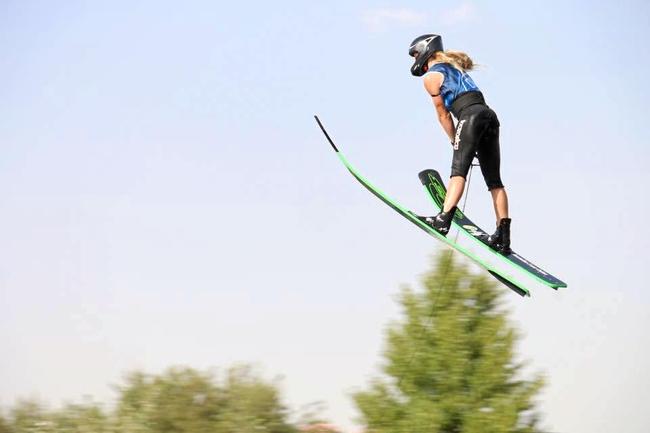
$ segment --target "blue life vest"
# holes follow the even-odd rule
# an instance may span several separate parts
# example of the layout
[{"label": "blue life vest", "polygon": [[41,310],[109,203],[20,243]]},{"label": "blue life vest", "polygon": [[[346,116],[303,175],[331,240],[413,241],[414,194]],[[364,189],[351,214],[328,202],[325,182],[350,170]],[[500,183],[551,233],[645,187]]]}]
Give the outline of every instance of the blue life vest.
[{"label": "blue life vest", "polygon": [[443,82],[440,88],[440,94],[443,99],[445,107],[449,110],[451,110],[451,105],[458,96],[469,91],[479,91],[478,87],[467,73],[459,70],[447,63],[436,63],[429,68],[428,72],[439,72],[443,74],[444,78]]}]

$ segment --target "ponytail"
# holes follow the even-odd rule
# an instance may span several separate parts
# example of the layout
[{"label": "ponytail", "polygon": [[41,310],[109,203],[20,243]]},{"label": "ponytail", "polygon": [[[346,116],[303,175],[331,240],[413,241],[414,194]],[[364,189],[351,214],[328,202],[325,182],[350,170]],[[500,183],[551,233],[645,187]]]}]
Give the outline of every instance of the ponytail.
[{"label": "ponytail", "polygon": [[456,68],[462,71],[468,71],[473,70],[475,65],[473,61],[466,53],[458,51],[447,50],[445,51],[439,51],[435,53],[434,59],[436,63],[448,63],[452,65]]}]

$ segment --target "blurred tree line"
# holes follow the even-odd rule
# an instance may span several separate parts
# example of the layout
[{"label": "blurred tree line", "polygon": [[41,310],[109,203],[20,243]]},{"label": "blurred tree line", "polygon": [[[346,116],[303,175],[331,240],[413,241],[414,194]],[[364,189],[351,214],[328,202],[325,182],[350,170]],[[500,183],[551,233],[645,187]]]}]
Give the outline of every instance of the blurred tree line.
[{"label": "blurred tree line", "polygon": [[[514,349],[518,336],[508,319],[501,297],[504,289],[482,275],[473,274],[463,265],[455,262],[451,254],[442,253],[422,280],[424,290],[417,292],[403,288],[399,299],[402,309],[402,319],[388,327],[382,377],[373,380],[367,389],[352,395],[367,433],[535,433],[541,432],[535,398],[544,383],[540,375],[526,381],[522,372],[523,364],[515,359]],[[117,388],[118,400],[110,412],[90,400],[51,411],[34,401],[20,401],[0,418],[0,433],[252,433],[337,432],[312,409],[296,426],[289,421],[290,414],[281,401],[278,386],[258,378],[248,366],[229,369],[222,380],[218,381],[210,374],[187,368],[173,368],[160,375],[149,375],[139,372],[130,373]]]},{"label": "blurred tree line", "polygon": [[175,432],[198,433],[293,433],[298,430],[288,422],[288,412],[281,402],[277,385],[265,382],[253,374],[251,368],[243,366],[230,369],[222,382],[216,381],[213,375],[188,368],[173,368],[160,375],[149,375],[139,372],[131,373],[118,388],[119,396],[114,411],[108,412],[91,400],[82,404],[69,405],[57,410],[49,410],[35,401],[19,401],[9,412],[5,418],[0,417],[0,433],[168,433]]}]

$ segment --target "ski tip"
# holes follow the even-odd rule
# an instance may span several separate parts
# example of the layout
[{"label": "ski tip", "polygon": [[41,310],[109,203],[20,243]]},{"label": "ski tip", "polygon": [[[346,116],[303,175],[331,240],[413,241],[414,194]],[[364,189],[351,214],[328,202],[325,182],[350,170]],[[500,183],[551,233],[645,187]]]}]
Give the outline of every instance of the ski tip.
[{"label": "ski tip", "polygon": [[330,144],[334,150],[338,153],[339,151],[327,132],[324,127],[317,115],[313,115],[318,125]]},{"label": "ski tip", "polygon": [[433,169],[426,169],[417,174],[422,184],[426,185],[430,182],[432,178],[439,180],[441,180],[441,176],[440,176],[439,172]]}]

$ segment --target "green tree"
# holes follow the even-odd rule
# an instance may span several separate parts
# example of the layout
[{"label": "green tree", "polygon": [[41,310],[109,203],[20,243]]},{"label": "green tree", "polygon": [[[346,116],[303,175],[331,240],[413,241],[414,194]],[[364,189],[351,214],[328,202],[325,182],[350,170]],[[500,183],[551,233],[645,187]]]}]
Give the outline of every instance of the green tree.
[{"label": "green tree", "polygon": [[17,433],[34,433],[49,432],[53,431],[51,422],[49,418],[48,413],[44,406],[38,402],[33,400],[22,400],[17,403],[10,412],[11,427],[10,431]]},{"label": "green tree", "polygon": [[281,404],[279,392],[276,386],[271,385],[262,381],[254,375],[250,367],[246,366],[233,367],[228,371],[223,388],[224,402],[223,410],[219,422],[219,432],[228,433],[252,433],[257,432],[280,433],[294,433],[296,429],[287,422],[288,410]]},{"label": "green tree", "polygon": [[213,431],[222,405],[222,397],[218,389],[213,385],[211,376],[188,368],[186,369],[171,369],[159,376],[150,376],[140,372],[135,372],[128,375],[125,384],[119,388],[120,394],[116,411],[117,430],[126,433],[161,433],[172,432],[205,433]]},{"label": "green tree", "polygon": [[19,401],[12,409],[9,422],[0,420],[0,433],[56,433],[60,432],[69,433],[106,433],[110,431],[109,419],[96,404],[89,402],[82,404],[70,404],[58,410],[48,410],[39,402],[31,400]]},{"label": "green tree", "polygon": [[406,287],[399,296],[404,318],[388,328],[383,379],[375,379],[367,390],[355,394],[354,398],[369,432],[378,433],[531,433],[540,432],[534,398],[544,384],[541,375],[525,381],[521,376],[523,364],[515,361],[514,348],[518,335],[508,321],[501,297],[504,290],[482,275],[474,275],[464,266],[454,261],[452,254],[442,253],[436,260],[432,269],[423,278],[424,291],[416,293]]},{"label": "green tree", "polygon": [[238,367],[228,371],[222,384],[218,383],[210,374],[201,373],[191,369],[171,369],[159,376],[149,376],[139,372],[133,373],[127,377],[126,384],[119,388],[120,396],[116,412],[116,426],[118,431],[125,433],[270,433],[294,433],[294,428],[286,421],[287,412],[280,402],[279,393],[275,386],[267,383],[254,376],[249,367]]},{"label": "green tree", "polygon": [[110,423],[109,419],[99,406],[90,401],[83,404],[70,404],[59,410],[52,412],[49,417],[53,432],[78,433],[107,433],[111,431]]},{"label": "green tree", "polygon": [[12,431],[10,428],[9,422],[1,415],[0,416],[0,433],[12,433]]}]

